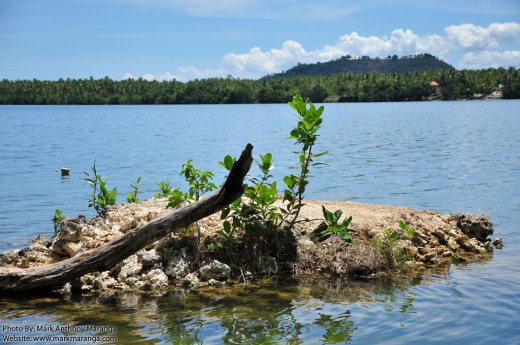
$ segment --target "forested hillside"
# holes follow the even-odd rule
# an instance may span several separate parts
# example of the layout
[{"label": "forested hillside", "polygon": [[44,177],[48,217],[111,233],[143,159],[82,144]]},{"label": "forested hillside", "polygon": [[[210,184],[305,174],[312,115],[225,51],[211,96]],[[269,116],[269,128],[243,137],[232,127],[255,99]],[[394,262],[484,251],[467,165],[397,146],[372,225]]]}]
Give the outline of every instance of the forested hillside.
[{"label": "forested hillside", "polygon": [[[115,81],[107,77],[102,79],[61,79],[57,81],[25,80],[0,80],[0,104],[191,104],[240,103],[276,103],[289,102],[297,92],[314,102],[333,101],[354,102],[415,101],[437,99],[443,100],[481,98],[493,94],[497,97],[501,95],[505,98],[520,98],[520,70],[512,67],[508,69],[500,68],[477,70],[458,70],[450,69],[431,71],[419,71],[403,73],[380,73],[376,72],[356,73],[351,72],[336,74],[329,76],[300,76],[288,78],[270,77],[259,80],[251,80],[228,78],[213,78],[186,82],[172,81],[148,81],[141,79],[132,79]],[[432,81],[436,82],[439,86],[432,86]]]},{"label": "forested hillside", "polygon": [[373,58],[366,56],[355,58],[349,55],[328,62],[308,64],[300,64],[282,73],[273,75],[273,77],[313,76],[329,76],[334,74],[351,72],[354,73],[377,72],[382,73],[402,73],[420,71],[428,71],[449,69],[453,69],[452,66],[432,55],[428,54],[417,54],[419,55],[407,56],[399,58],[397,55],[389,56],[385,59]]}]

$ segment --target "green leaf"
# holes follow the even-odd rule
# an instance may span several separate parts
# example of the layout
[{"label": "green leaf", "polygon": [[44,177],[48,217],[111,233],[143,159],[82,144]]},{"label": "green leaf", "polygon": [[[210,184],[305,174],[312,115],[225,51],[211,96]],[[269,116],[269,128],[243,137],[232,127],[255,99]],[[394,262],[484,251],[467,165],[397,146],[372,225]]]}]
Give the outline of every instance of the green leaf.
[{"label": "green leaf", "polygon": [[329,153],[328,149],[327,151],[325,151],[318,153],[313,154],[314,157],[319,157]]},{"label": "green leaf", "polygon": [[230,208],[224,208],[221,213],[221,220],[226,219],[229,214],[231,210]]},{"label": "green leaf", "polygon": [[294,186],[296,182],[293,175],[289,175],[291,176],[285,176],[283,179],[284,183],[286,184],[288,188],[292,189]]},{"label": "green leaf", "polygon": [[224,231],[229,234],[231,230],[231,225],[228,221],[224,221],[226,222],[223,222]]},{"label": "green leaf", "polygon": [[328,213],[329,213],[327,209],[322,205],[322,210],[323,216],[326,220],[327,218]]},{"label": "green leaf", "polygon": [[227,155],[224,159],[224,167],[228,170],[230,171],[234,163],[235,159],[233,158],[229,155]]},{"label": "green leaf", "polygon": [[340,210],[338,210],[334,212],[334,214],[336,222],[342,217],[340,216],[344,213]]}]

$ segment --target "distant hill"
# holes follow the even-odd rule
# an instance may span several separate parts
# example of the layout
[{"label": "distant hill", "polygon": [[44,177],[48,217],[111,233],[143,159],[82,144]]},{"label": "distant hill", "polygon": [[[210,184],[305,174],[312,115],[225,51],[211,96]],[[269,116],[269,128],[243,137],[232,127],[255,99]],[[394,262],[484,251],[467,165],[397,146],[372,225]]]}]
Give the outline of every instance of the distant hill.
[{"label": "distant hill", "polygon": [[434,56],[429,54],[418,54],[418,55],[399,57],[396,55],[385,58],[371,58],[367,56],[363,56],[359,58],[354,58],[349,55],[328,62],[308,64],[300,64],[282,73],[272,75],[269,77],[319,76],[329,76],[335,74],[348,72],[357,73],[371,72],[388,73],[396,72],[397,73],[403,73],[416,71],[437,70],[454,69],[454,67]]}]

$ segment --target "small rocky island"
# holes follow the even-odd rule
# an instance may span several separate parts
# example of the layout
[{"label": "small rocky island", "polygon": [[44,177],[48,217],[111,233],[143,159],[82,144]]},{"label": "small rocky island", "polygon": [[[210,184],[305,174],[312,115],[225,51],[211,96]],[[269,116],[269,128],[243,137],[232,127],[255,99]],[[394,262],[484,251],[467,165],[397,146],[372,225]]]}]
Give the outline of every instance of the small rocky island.
[{"label": "small rocky island", "polygon": [[[494,247],[501,248],[503,242],[499,237],[492,242],[493,224],[486,215],[458,214],[442,214],[431,211],[420,211],[404,207],[363,204],[343,201],[318,201],[306,200],[296,225],[291,233],[265,239],[264,245],[257,244],[253,247],[238,243],[233,247],[218,247],[218,231],[223,228],[219,212],[203,219],[197,223],[202,237],[199,244],[196,227],[192,226],[172,233],[136,252],[108,271],[87,274],[64,286],[61,293],[101,291],[110,293],[129,290],[157,292],[175,286],[190,288],[248,282],[265,275],[285,275],[302,276],[306,275],[361,276],[401,270],[419,270],[432,265],[443,265],[451,262],[470,261],[475,258],[490,255]],[[49,240],[40,234],[27,249],[13,250],[0,254],[0,270],[15,268],[24,269],[56,263],[101,246],[173,210],[166,208],[166,198],[145,200],[141,203],[121,204],[110,208],[105,216],[89,219],[82,216],[65,219],[56,234]],[[335,235],[322,242],[311,241],[312,230],[320,223],[322,204],[328,209],[342,210],[344,215],[352,216],[353,241],[349,244]],[[283,249],[273,252],[270,248],[270,241],[284,241]],[[406,233],[399,227],[400,221],[414,231]]]}]

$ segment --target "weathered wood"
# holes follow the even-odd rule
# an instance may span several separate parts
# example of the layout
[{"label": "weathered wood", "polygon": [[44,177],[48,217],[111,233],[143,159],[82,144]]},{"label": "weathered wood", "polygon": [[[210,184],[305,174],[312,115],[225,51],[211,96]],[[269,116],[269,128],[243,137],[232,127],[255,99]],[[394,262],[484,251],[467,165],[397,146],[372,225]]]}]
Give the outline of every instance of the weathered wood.
[{"label": "weathered wood", "polygon": [[79,254],[71,258],[49,265],[27,269],[11,268],[0,268],[0,293],[12,293],[34,291],[49,291],[59,289],[65,284],[88,273],[98,271],[105,271],[111,269],[124,259],[157,240],[162,238],[174,230],[185,227],[194,222],[212,214],[222,209],[238,198],[243,192],[243,181],[252,163],[252,145],[248,144],[232,168],[226,180],[215,193],[208,197],[175,210],[140,227],[128,233],[123,236],[95,249]]}]

